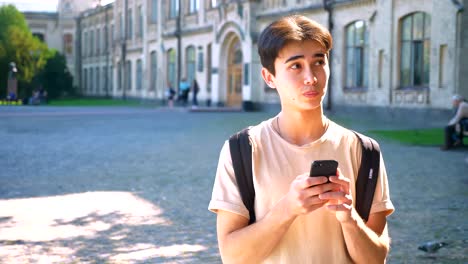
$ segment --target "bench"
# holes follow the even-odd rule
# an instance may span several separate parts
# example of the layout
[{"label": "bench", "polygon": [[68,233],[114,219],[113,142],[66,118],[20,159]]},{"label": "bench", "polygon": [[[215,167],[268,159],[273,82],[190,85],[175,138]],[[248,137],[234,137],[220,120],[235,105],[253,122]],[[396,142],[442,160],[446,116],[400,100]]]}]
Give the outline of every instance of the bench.
[{"label": "bench", "polygon": [[462,145],[464,137],[468,137],[468,118],[463,118],[458,122],[459,126],[459,137],[461,141]]}]

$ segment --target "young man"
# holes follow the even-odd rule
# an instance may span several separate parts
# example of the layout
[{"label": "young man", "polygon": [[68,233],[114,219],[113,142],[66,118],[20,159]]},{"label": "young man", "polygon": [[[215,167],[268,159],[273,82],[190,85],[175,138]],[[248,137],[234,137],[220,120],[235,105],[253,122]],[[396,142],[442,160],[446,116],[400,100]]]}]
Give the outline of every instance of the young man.
[{"label": "young man", "polygon": [[[359,140],[354,133],[336,124],[324,116],[322,102],[326,92],[329,73],[328,56],[333,43],[329,31],[321,25],[303,16],[289,16],[274,22],[263,31],[258,41],[258,49],[263,68],[261,73],[266,83],[272,88],[277,90],[281,100],[281,111],[277,116],[250,128],[249,135],[252,146],[253,179],[256,194],[255,201],[256,222],[248,226],[249,214],[240,197],[233,170],[228,141],[222,148],[209,209],[217,214],[217,231],[220,252],[224,263],[384,263],[389,250],[389,239],[385,219],[394,209],[389,197],[389,191],[385,167],[381,158],[379,176],[369,219],[364,223],[354,208],[355,184],[361,156],[361,148]],[[336,175],[330,177],[329,184],[326,177],[308,177],[312,160],[334,159],[340,163]]]}]

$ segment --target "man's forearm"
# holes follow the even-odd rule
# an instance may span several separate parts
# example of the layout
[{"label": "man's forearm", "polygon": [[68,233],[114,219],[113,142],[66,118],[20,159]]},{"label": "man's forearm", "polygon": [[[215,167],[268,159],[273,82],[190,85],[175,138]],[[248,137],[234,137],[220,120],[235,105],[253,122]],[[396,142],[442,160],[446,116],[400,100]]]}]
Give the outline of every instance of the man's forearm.
[{"label": "man's forearm", "polygon": [[281,200],[267,215],[253,224],[237,230],[227,235],[221,243],[220,248],[223,263],[260,263],[268,256],[277,245],[284,235],[296,217],[289,217]]},{"label": "man's forearm", "polygon": [[356,211],[354,210],[352,220],[342,224],[342,228],[348,252],[355,263],[364,263],[368,264],[375,263],[384,263],[389,250],[389,239],[386,226],[380,236],[367,226],[362,219],[358,216]]}]

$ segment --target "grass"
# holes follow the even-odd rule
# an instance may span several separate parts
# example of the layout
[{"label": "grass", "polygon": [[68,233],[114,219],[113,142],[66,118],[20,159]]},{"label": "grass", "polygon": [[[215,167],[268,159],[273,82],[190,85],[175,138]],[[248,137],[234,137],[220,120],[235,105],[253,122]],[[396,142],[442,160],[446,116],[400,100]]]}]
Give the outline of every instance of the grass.
[{"label": "grass", "polygon": [[84,98],[81,98],[77,99],[65,99],[55,100],[48,102],[48,105],[53,106],[138,106],[142,104],[138,101],[134,100],[126,100],[126,101],[118,99],[96,99]]},{"label": "grass", "polygon": [[405,130],[377,130],[369,131],[370,134],[373,134],[381,137],[387,139],[400,142],[404,144],[412,145],[425,146],[433,146],[442,145],[444,140],[444,133],[443,128],[433,128],[429,129],[425,129]]}]

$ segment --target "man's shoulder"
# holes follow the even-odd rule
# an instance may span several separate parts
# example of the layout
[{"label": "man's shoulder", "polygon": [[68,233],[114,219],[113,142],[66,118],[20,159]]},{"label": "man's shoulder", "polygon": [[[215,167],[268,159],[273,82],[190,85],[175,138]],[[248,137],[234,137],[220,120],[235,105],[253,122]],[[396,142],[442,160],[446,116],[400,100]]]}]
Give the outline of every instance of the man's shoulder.
[{"label": "man's shoulder", "polygon": [[356,144],[362,141],[361,140],[361,139],[366,140],[367,138],[373,140],[371,141],[377,142],[377,140],[376,140],[370,136],[359,131],[348,128],[347,128],[332,121],[331,124],[331,129],[330,138],[334,139],[332,138],[338,139],[343,142],[347,142],[352,145]]}]

